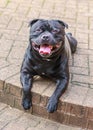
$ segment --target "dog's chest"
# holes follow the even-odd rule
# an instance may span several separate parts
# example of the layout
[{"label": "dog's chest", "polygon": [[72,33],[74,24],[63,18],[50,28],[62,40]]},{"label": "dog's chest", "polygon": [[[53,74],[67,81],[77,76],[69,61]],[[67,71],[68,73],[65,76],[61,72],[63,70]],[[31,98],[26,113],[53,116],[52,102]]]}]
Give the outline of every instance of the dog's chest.
[{"label": "dog's chest", "polygon": [[42,62],[44,63],[39,63],[34,65],[33,67],[36,72],[38,75],[42,75],[49,76],[49,77],[54,75],[56,73],[56,69],[53,68],[55,68],[55,64],[54,63],[46,62]]},{"label": "dog's chest", "polygon": [[39,74],[37,75],[48,75],[53,74],[53,66],[51,66],[47,64],[39,64],[34,66],[34,70]]}]

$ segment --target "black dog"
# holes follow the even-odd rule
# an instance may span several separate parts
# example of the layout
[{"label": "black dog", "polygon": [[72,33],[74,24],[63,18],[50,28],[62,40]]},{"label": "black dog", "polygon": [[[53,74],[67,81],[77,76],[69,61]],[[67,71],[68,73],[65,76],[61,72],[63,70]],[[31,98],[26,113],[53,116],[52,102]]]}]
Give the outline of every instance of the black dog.
[{"label": "black dog", "polygon": [[48,20],[36,19],[30,22],[31,29],[30,30],[30,35],[29,40],[30,42],[25,54],[25,55],[21,69],[21,81],[23,88],[23,95],[22,104],[25,110],[30,109],[31,105],[32,107],[31,98],[31,89],[33,81],[33,76],[37,75],[49,77],[55,81],[57,86],[47,105],[47,110],[48,112],[52,112],[56,111],[59,97],[60,97],[67,87],[69,80],[69,67],[68,65],[69,61],[70,49],[73,54],[76,50],[77,45],[77,41],[73,38],[71,33],[66,34],[65,31],[65,27],[68,28],[68,25],[62,21],[58,20]]}]

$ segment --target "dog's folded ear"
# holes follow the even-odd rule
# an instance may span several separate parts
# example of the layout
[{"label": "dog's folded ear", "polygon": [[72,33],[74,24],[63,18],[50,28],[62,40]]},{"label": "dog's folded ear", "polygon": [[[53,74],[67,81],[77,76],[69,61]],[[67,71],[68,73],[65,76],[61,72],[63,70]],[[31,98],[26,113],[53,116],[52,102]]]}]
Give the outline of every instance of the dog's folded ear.
[{"label": "dog's folded ear", "polygon": [[30,21],[28,26],[31,26],[39,20],[40,19],[35,19],[31,21]]},{"label": "dog's folded ear", "polygon": [[63,26],[64,26],[65,29],[65,26],[68,30],[68,24],[67,24],[64,22],[60,20],[56,20]]}]

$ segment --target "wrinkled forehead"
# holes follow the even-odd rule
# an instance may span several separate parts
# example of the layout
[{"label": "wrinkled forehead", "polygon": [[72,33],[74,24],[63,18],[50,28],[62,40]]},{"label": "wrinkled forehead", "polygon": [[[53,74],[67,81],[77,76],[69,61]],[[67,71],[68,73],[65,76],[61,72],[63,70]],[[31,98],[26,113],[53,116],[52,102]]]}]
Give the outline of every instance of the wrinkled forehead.
[{"label": "wrinkled forehead", "polygon": [[58,29],[62,28],[62,26],[58,21],[54,20],[38,20],[37,22],[32,25],[32,29],[39,28],[40,27],[53,28],[60,28]]},{"label": "wrinkled forehead", "polygon": [[48,21],[48,22],[51,27],[62,28],[62,25],[56,20],[52,20]]}]

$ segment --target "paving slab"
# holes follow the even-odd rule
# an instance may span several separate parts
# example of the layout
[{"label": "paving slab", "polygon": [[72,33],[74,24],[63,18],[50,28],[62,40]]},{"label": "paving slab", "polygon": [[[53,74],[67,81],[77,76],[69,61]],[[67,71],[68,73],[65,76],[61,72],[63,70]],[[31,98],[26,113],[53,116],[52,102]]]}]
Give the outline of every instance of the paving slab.
[{"label": "paving slab", "polygon": [[13,108],[12,108],[9,106],[5,104],[1,103],[0,104],[0,130],[18,130],[16,129],[21,130],[42,130],[40,129],[45,130],[63,130],[61,129],[66,130],[83,130],[80,128],[69,126],[70,127],[63,125],[62,125],[58,123],[45,119],[42,119],[44,118],[34,116],[28,113],[26,113],[23,111]]}]

